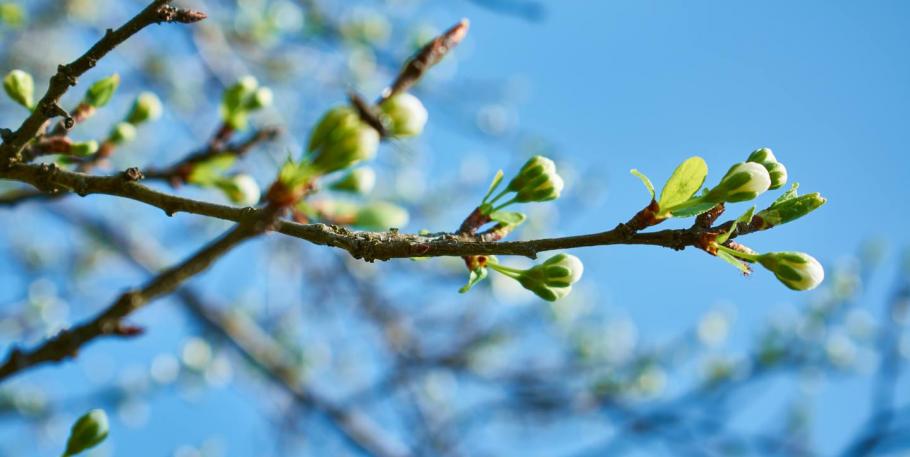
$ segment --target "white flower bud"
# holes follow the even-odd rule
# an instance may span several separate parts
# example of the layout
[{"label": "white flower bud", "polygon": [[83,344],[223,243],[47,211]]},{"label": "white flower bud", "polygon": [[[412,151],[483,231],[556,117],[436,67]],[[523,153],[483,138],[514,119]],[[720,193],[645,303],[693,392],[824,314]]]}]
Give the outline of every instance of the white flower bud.
[{"label": "white flower bud", "polygon": [[534,156],[525,163],[517,176],[510,181],[507,189],[516,192],[515,202],[540,202],[553,200],[559,197],[564,186],[562,178],[557,174],[555,163],[551,160],[542,156]]},{"label": "white flower bud", "polygon": [[379,133],[369,125],[362,121],[356,111],[349,107],[338,107],[329,111],[318,123],[311,136],[308,149],[311,153],[311,163],[320,173],[325,174],[347,168],[361,161],[371,159],[375,154],[378,148],[380,140]]},{"label": "white flower bud", "polygon": [[579,280],[583,273],[583,264],[577,257],[569,254],[557,254],[538,265],[521,273],[517,278],[521,285],[545,300],[552,301],[562,298],[571,292],[571,286]]},{"label": "white flower bud", "polygon": [[747,161],[758,163],[764,166],[769,173],[771,180],[770,190],[776,189],[786,184],[788,177],[787,169],[782,163],[778,162],[772,151],[768,148],[760,148],[750,154]]},{"label": "white flower bud", "polygon": [[789,288],[795,290],[811,290],[818,286],[824,279],[824,270],[822,266],[816,259],[809,255],[801,252],[772,252],[760,256],[757,261],[763,266],[774,273],[777,278]]},{"label": "white flower bud", "polygon": [[713,202],[738,202],[752,200],[769,189],[771,184],[771,179],[767,170],[763,165],[752,162],[743,162],[734,165],[722,179],[720,183],[707,194],[705,200]]},{"label": "white flower bud", "polygon": [[109,430],[109,425],[106,413],[100,409],[95,409],[90,411],[78,419],[72,427],[63,457],[73,456],[98,445],[107,437]]},{"label": "white flower bud", "polygon": [[412,94],[406,93],[400,93],[384,101],[380,106],[381,112],[385,115],[388,122],[388,130],[391,135],[397,137],[407,137],[419,135],[422,131],[428,119],[428,113],[420,100]]}]

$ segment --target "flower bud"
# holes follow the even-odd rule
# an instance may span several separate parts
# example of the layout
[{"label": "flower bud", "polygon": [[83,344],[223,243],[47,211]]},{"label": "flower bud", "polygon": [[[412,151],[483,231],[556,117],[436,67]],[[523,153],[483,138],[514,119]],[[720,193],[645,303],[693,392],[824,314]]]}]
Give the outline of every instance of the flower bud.
[{"label": "flower bud", "polygon": [[747,162],[763,163],[774,162],[778,162],[773,152],[770,148],[759,148],[751,153],[747,158]]},{"label": "flower bud", "polygon": [[83,102],[95,108],[100,108],[104,106],[108,103],[119,86],[120,80],[119,74],[115,74],[95,82],[86,92]]},{"label": "flower bud", "polygon": [[758,262],[767,269],[773,272],[777,278],[789,288],[795,290],[811,290],[818,286],[824,279],[824,270],[822,266],[816,259],[809,255],[801,252],[774,252],[764,254],[758,257]]},{"label": "flower bud", "polygon": [[771,180],[770,190],[776,189],[786,184],[788,177],[787,169],[782,163],[778,162],[770,148],[761,148],[752,152],[748,157],[747,162],[751,162],[758,163],[764,166],[768,172]]},{"label": "flower bud", "polygon": [[376,175],[372,168],[366,167],[361,167],[350,172],[344,177],[330,186],[332,190],[362,194],[367,194],[372,190],[375,184]]},{"label": "flower bud", "polygon": [[216,186],[221,189],[232,203],[244,206],[253,206],[259,202],[261,196],[261,192],[259,187],[255,180],[250,176],[245,174],[238,174],[228,178],[222,179],[216,182]]},{"label": "flower bud", "polygon": [[808,214],[826,203],[827,199],[816,192],[788,199],[774,205],[757,213],[755,217],[759,218],[762,222],[762,228],[768,228],[790,222]]},{"label": "flower bud", "polygon": [[97,152],[99,148],[99,142],[92,140],[91,141],[71,143],[70,148],[70,154],[74,156],[83,157],[91,156]]},{"label": "flower bud", "polygon": [[94,447],[101,443],[107,437],[109,430],[108,419],[106,413],[100,409],[95,409],[90,411],[78,419],[72,427],[63,456],[72,456]]},{"label": "flower bud", "polygon": [[267,87],[261,87],[255,91],[251,97],[246,102],[246,109],[253,111],[261,109],[269,106],[272,104],[274,96],[271,89]]},{"label": "flower bud", "polygon": [[355,217],[353,224],[360,227],[371,230],[385,230],[391,228],[399,228],[404,226],[408,223],[409,217],[408,211],[401,207],[387,202],[377,201],[368,204],[360,208]]},{"label": "flower bud", "polygon": [[32,109],[34,102],[33,98],[34,92],[34,82],[32,76],[28,73],[24,71],[16,69],[9,72],[5,77],[3,81],[3,85],[6,92],[11,99],[28,109]]},{"label": "flower bud", "polygon": [[704,200],[711,202],[738,202],[751,200],[768,190],[771,184],[771,178],[765,167],[760,164],[752,162],[744,162],[733,165],[717,186],[710,190]]},{"label": "flower bud", "polygon": [[555,165],[553,161],[543,156],[534,156],[525,163],[517,176],[510,181],[507,190],[516,192],[515,202],[540,202],[552,200],[558,198],[564,186],[562,178],[557,174]]},{"label": "flower bud", "polygon": [[388,130],[391,135],[397,137],[407,137],[419,135],[422,131],[428,119],[428,115],[427,111],[419,99],[413,95],[408,93],[400,93],[384,101],[380,106],[380,110],[386,117],[388,124]]},{"label": "flower bud", "polygon": [[517,279],[521,285],[545,300],[552,301],[562,298],[571,292],[571,286],[580,279],[583,273],[583,263],[576,257],[569,254],[557,254],[538,265],[521,273]]},{"label": "flower bud", "polygon": [[158,97],[154,94],[150,92],[144,92],[139,95],[134,103],[132,108],[126,119],[127,122],[136,126],[148,121],[153,121],[159,118],[162,112],[162,106]]},{"label": "flower bud", "polygon": [[370,126],[362,121],[356,111],[348,107],[339,107],[331,110],[319,121],[310,138],[309,148],[312,166],[321,173],[325,174],[347,168],[361,161],[371,159],[377,151],[380,139],[379,133]]},{"label": "flower bud", "polygon": [[133,124],[126,122],[120,122],[114,126],[108,137],[110,142],[117,145],[127,143],[136,138],[136,129]]}]

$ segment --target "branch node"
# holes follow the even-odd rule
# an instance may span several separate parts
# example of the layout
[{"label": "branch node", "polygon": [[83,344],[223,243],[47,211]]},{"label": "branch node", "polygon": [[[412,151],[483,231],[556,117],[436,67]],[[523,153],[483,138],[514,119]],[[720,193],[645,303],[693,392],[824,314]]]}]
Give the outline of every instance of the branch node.
[{"label": "branch node", "polygon": [[141,171],[138,167],[130,167],[123,172],[123,177],[128,181],[132,182],[136,182],[141,180],[145,177]]}]

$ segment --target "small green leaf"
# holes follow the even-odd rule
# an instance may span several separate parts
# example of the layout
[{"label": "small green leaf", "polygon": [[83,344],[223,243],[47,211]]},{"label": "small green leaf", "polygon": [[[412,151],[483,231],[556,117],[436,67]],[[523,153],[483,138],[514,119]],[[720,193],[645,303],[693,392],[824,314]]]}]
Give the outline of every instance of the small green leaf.
[{"label": "small green leaf", "polygon": [[718,244],[722,244],[726,242],[735,232],[737,228],[740,223],[746,223],[750,222],[753,216],[755,209],[754,205],[732,223],[730,227],[726,232],[717,237],[716,241]]},{"label": "small green leaf", "polygon": [[470,272],[468,284],[459,289],[459,293],[466,293],[477,284],[488,276],[488,272],[487,268],[483,267],[479,267]]},{"label": "small green leaf", "polygon": [[788,190],[775,200],[769,208],[773,208],[787,201],[798,197],[798,191],[799,183],[794,182]]},{"label": "small green leaf", "polygon": [[489,187],[488,191],[483,198],[482,203],[486,203],[493,193],[499,186],[504,176],[504,172],[500,168],[495,175]]},{"label": "small green leaf", "polygon": [[654,200],[656,196],[655,189],[651,181],[647,176],[640,172],[636,169],[633,169],[629,172],[640,179],[649,192],[652,200]]},{"label": "small green leaf", "polygon": [[673,211],[670,214],[674,217],[681,218],[694,217],[706,212],[716,206],[716,203],[706,202]]},{"label": "small green leaf", "polygon": [[750,268],[743,262],[732,255],[726,252],[722,251],[718,251],[716,255],[723,260],[740,270],[743,274],[747,275],[751,273]]},{"label": "small green leaf", "polygon": [[489,215],[492,220],[509,226],[516,226],[522,224],[526,219],[526,214],[519,212],[497,211]]},{"label": "small green leaf", "polygon": [[701,157],[695,156],[686,160],[677,167],[666,183],[661,193],[659,204],[661,211],[680,204],[690,199],[702,186],[709,171],[705,162]]}]

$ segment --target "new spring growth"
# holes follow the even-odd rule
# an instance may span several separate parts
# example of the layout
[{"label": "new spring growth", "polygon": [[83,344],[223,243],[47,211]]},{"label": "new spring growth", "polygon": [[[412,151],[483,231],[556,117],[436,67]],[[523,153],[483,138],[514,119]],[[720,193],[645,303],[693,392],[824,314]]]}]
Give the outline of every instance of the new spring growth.
[{"label": "new spring growth", "polygon": [[374,157],[378,148],[380,136],[376,130],[361,120],[356,110],[348,106],[339,106],[328,111],[313,130],[308,144],[309,162],[317,174],[325,174],[351,167],[357,163]]},{"label": "new spring growth", "polygon": [[[495,179],[482,203],[483,213],[491,214],[513,203],[538,202],[550,201],[558,198],[564,186],[563,180],[557,173],[555,164],[551,159],[541,156],[534,156],[524,164],[517,175],[512,179],[504,190],[491,199],[489,198],[500,184],[501,174]],[[497,206],[496,202],[509,193],[515,193],[513,198]]]},{"label": "new spring growth", "polygon": [[369,167],[360,167],[349,172],[339,180],[333,183],[330,187],[333,191],[346,192],[358,194],[367,194],[372,191],[375,184],[376,178],[374,170]]},{"label": "new spring growth", "polygon": [[754,216],[759,222],[759,229],[765,229],[790,222],[808,214],[825,204],[828,201],[818,193],[814,193],[797,196],[797,186],[795,183],[790,190],[779,198],[769,207],[761,211]]},{"label": "new spring growth", "polygon": [[82,102],[94,108],[101,108],[108,104],[112,98],[120,83],[120,78],[119,74],[114,74],[106,78],[100,80],[91,85],[85,94]]},{"label": "new spring growth", "polygon": [[359,209],[354,217],[352,224],[370,230],[386,230],[392,228],[401,228],[408,224],[409,216],[408,212],[403,208],[388,202],[381,201],[377,201],[366,204]]},{"label": "new spring growth", "polygon": [[775,274],[776,278],[789,288],[793,290],[802,291],[811,290],[817,287],[824,279],[824,270],[821,264],[813,257],[805,253],[792,251],[757,254],[747,249],[735,250],[723,245],[717,245],[718,254],[724,253],[730,256],[745,260],[749,262],[756,262]]},{"label": "new spring growth", "polygon": [[34,109],[34,80],[30,74],[18,69],[10,71],[4,78],[3,83],[4,90],[11,99],[17,103],[30,110]]},{"label": "new spring growth", "polygon": [[768,172],[771,179],[770,190],[781,188],[787,182],[788,176],[787,169],[782,163],[778,162],[770,148],[761,148],[752,152],[747,159],[748,162],[753,162],[758,163],[765,167]]},{"label": "new spring growth", "polygon": [[227,88],[223,94],[220,109],[223,121],[233,129],[238,130],[246,129],[248,122],[248,113],[270,106],[273,100],[273,92],[267,87],[260,87],[256,78],[252,76],[246,76],[239,79],[237,83]]},{"label": "new spring growth", "polygon": [[384,123],[390,135],[394,137],[410,137],[419,135],[422,131],[428,119],[428,113],[426,109],[418,98],[408,93],[400,93],[389,98],[382,102],[379,107],[383,116]]},{"label": "new spring growth", "polygon": [[72,426],[65,450],[61,457],[74,456],[96,446],[105,440],[109,431],[108,417],[104,411],[100,409],[95,409],[90,411],[78,419]]},{"label": "new spring growth", "polygon": [[128,123],[137,126],[149,121],[157,120],[162,115],[162,105],[158,97],[154,94],[150,92],[143,92],[138,96],[125,120]]},{"label": "new spring growth", "polygon": [[244,206],[251,206],[255,205],[260,201],[261,193],[259,186],[253,178],[246,174],[237,174],[232,176],[219,179],[214,182],[214,185],[222,191],[232,203]]},{"label": "new spring growth", "polygon": [[580,279],[583,273],[583,263],[576,257],[569,254],[558,254],[551,257],[542,263],[526,270],[520,270],[507,267],[500,264],[494,260],[488,261],[487,265],[493,270],[516,280],[525,288],[547,301],[555,301],[568,295],[571,291],[572,285]]}]

